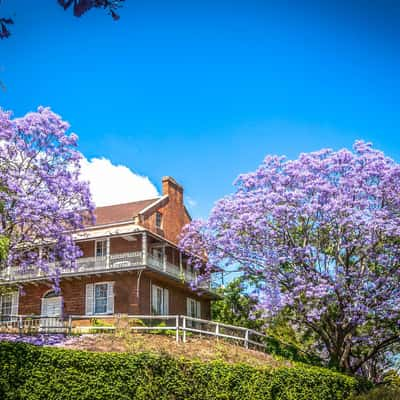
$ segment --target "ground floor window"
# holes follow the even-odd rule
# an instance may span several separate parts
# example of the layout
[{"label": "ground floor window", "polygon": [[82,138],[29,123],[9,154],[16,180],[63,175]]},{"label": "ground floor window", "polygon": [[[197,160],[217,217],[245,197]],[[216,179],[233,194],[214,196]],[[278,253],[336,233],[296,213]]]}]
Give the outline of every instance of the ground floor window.
[{"label": "ground floor window", "polygon": [[59,292],[53,290],[46,292],[42,299],[41,308],[41,315],[45,317],[60,317],[62,314],[63,302],[62,297]]},{"label": "ground floor window", "polygon": [[154,315],[168,315],[169,311],[169,294],[168,289],[163,288],[156,285],[152,285],[152,294],[151,292],[152,303],[151,307],[153,316]]},{"label": "ground floor window", "polygon": [[18,292],[15,292],[6,294],[0,296],[0,309],[1,319],[4,320],[9,320],[10,316],[14,316],[18,315],[18,299],[19,295]]},{"label": "ground floor window", "polygon": [[86,302],[85,313],[86,315],[101,314],[114,314],[114,282],[100,282],[92,284],[86,284]]},{"label": "ground floor window", "polygon": [[93,287],[95,288],[94,299],[94,313],[97,314],[102,314],[107,313],[108,284],[97,284]]},{"label": "ground floor window", "polygon": [[201,302],[191,298],[187,298],[187,316],[194,318],[201,318]]},{"label": "ground floor window", "polygon": [[5,294],[7,295],[3,295],[1,301],[1,314],[4,315],[11,315],[12,311],[12,295],[10,294]]}]

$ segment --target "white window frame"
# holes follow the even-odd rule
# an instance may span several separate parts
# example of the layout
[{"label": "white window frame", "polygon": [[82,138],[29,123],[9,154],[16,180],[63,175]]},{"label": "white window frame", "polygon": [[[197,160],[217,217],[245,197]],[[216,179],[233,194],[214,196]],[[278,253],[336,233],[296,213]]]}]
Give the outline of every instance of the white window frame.
[{"label": "white window frame", "polygon": [[[187,297],[187,315],[188,317],[201,319],[201,302],[198,300],[194,299],[190,297]],[[195,310],[194,311],[194,312],[191,311]]]},{"label": "white window frame", "polygon": [[[103,315],[107,314],[108,296],[108,283],[99,282],[94,284],[93,293],[93,311],[94,315]],[[105,301],[104,305],[105,307],[105,311],[97,312],[96,310],[97,304],[95,303],[100,300]],[[100,287],[105,287],[105,295],[102,297],[96,296],[96,289]]]},{"label": "white window frame", "polygon": [[[54,290],[50,290],[45,293],[41,299],[41,316],[48,317],[49,317],[45,309],[48,305],[49,300],[51,304],[52,301],[56,302],[57,306],[59,306],[59,312],[56,316],[61,316],[62,316],[63,312],[63,299],[61,295],[62,294],[57,294]],[[51,316],[51,317],[55,317],[55,316]]]},{"label": "white window frame", "polygon": [[[101,239],[99,240],[95,240],[94,247],[94,254],[95,258],[100,257],[106,257],[107,249],[107,240],[105,239]],[[100,244],[101,242],[101,253],[103,254],[99,255],[97,253],[97,245]]]},{"label": "white window frame", "polygon": [[[168,315],[169,313],[169,293],[168,289],[160,287],[160,286],[152,284],[151,287],[151,314],[154,315]],[[159,311],[154,305],[155,301],[156,302],[158,306],[158,295],[162,296],[161,297],[161,308]]]},{"label": "white window frame", "polygon": [[3,298],[6,296],[11,296],[11,301],[10,314],[5,314],[5,316],[10,316],[8,315],[16,316],[18,315],[19,301],[19,292],[17,291],[15,292],[7,293],[3,295],[0,295],[0,317],[3,317],[2,309],[3,307]]},{"label": "white window frame", "polygon": [[[114,282],[94,282],[96,283],[86,284],[85,311],[85,315],[107,315],[114,314],[114,299],[115,295],[114,290]],[[97,313],[95,312],[96,306],[96,287],[101,285],[107,285],[106,310],[105,312]]]},{"label": "white window frame", "polygon": [[[11,293],[9,293],[1,295],[0,310],[1,315],[3,315],[8,316],[12,314],[13,297]],[[5,304],[5,300],[7,300],[7,302],[9,305],[9,312],[5,312],[4,313],[3,308]]]}]

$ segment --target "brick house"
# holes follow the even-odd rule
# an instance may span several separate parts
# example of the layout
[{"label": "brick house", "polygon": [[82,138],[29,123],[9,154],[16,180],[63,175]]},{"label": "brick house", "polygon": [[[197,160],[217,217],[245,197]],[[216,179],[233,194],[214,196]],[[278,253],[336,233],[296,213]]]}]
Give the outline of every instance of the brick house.
[{"label": "brick house", "polygon": [[74,233],[74,239],[83,251],[83,256],[77,260],[77,269],[62,269],[60,285],[61,291],[58,295],[52,289],[52,283],[50,279],[36,270],[21,272],[15,266],[2,274],[10,282],[19,282],[23,286],[22,294],[14,293],[0,296],[0,315],[34,315],[49,316],[125,314],[136,315],[145,315],[178,314],[210,319],[210,301],[215,298],[209,285],[203,285],[201,291],[192,292],[188,283],[195,278],[195,273],[187,264],[185,255],[180,252],[177,246],[178,236],[183,226],[190,221],[190,216],[184,205],[183,198],[183,189],[172,177],[164,177],[162,181],[162,196],[158,198],[96,208],[96,224]]}]

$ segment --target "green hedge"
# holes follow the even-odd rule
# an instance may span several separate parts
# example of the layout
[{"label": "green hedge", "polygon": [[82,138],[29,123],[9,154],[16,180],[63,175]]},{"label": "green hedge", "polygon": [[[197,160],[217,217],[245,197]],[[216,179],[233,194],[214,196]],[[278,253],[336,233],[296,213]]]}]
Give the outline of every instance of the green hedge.
[{"label": "green hedge", "polygon": [[96,353],[40,347],[19,343],[1,342],[0,347],[0,399],[5,400],[17,399],[30,400],[65,400],[101,400],[126,400],[131,399],[156,400],[213,400],[217,399],[248,400],[336,400],[347,399],[349,394],[359,389],[359,384],[355,379],[323,368],[301,365],[287,367],[259,369],[240,364],[233,365],[222,362],[211,362],[207,363],[147,354],[132,355],[124,353]]}]

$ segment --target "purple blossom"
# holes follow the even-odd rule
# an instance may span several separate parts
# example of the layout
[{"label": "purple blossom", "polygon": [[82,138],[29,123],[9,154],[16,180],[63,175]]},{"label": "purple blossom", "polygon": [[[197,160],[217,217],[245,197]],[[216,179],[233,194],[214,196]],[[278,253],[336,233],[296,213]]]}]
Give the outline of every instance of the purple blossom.
[{"label": "purple blossom", "polygon": [[[87,220],[92,220],[94,207],[87,183],[80,180],[80,166],[81,154],[76,150],[77,138],[76,134],[68,134],[69,125],[48,108],[39,107],[37,112],[28,113],[24,117],[12,119],[10,112],[0,111],[0,203],[2,207],[0,214],[0,236],[5,237],[9,240],[7,258],[0,260],[0,266],[3,270],[8,267],[19,268],[21,275],[35,269],[53,276],[57,284],[60,268],[73,266],[75,259],[81,255],[81,251],[74,243],[71,232],[82,227]],[[59,263],[56,269],[54,262]]]},{"label": "purple blossom", "polygon": [[40,346],[50,346],[61,345],[68,341],[68,344],[71,340],[71,338],[63,334],[48,334],[28,335],[8,334],[0,333],[0,341],[21,342],[35,345]]},{"label": "purple blossom", "polygon": [[[368,143],[357,141],[354,145],[354,151],[325,149],[314,153],[301,154],[297,160],[287,160],[283,157],[267,156],[257,171],[238,176],[235,193],[217,202],[207,221],[194,221],[185,227],[181,242],[182,250],[192,255],[190,261],[204,277],[208,277],[216,266],[238,265],[240,272],[252,282],[258,283],[262,308],[267,316],[275,315],[284,309],[290,309],[298,325],[315,331],[321,342],[323,351],[339,368],[352,372],[360,370],[361,366],[399,339],[398,321],[400,316],[400,166]],[[369,342],[359,339],[369,337]]]}]

